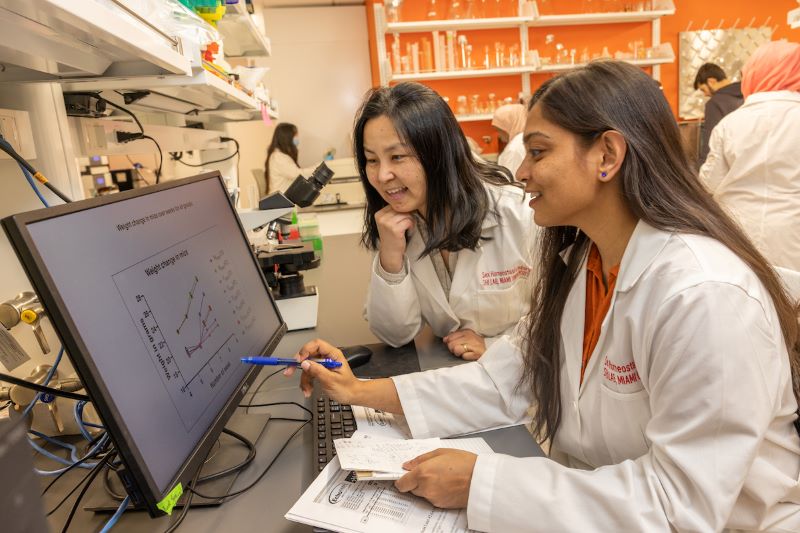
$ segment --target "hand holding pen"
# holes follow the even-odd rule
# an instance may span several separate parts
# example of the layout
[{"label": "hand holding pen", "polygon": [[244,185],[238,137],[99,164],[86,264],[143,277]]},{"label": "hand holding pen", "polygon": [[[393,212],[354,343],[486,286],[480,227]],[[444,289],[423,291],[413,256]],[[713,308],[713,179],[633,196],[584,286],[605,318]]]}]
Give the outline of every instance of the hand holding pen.
[{"label": "hand holding pen", "polygon": [[[311,396],[315,381],[319,383],[324,392],[331,398],[345,404],[352,404],[361,382],[354,376],[346,359],[340,349],[323,340],[317,339],[307,343],[301,347],[297,357],[301,362],[300,367],[303,371],[300,382],[300,387],[306,399]],[[317,358],[329,359],[342,365],[335,369],[327,369],[312,363]],[[295,371],[295,367],[291,366],[284,371],[284,375],[291,376]]]},{"label": "hand holding pen", "polygon": [[[252,356],[248,357],[242,357],[241,361],[245,363],[257,365],[282,366],[295,367],[301,366],[302,361],[289,358],[263,357],[258,356]],[[323,359],[310,359],[310,360],[323,366],[328,369],[340,368],[342,363],[329,358]]]}]

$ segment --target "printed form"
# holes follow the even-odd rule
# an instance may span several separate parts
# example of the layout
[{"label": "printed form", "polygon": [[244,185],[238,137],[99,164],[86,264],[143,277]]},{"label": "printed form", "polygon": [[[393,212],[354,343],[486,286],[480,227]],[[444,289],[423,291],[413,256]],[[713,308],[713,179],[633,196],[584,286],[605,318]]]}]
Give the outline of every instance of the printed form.
[{"label": "printed form", "polygon": [[290,520],[343,533],[466,533],[472,531],[467,528],[466,509],[448,510],[436,508],[425,500],[408,493],[402,493],[396,490],[392,481],[357,481],[354,471],[341,470],[338,459],[333,459],[284,517]]}]

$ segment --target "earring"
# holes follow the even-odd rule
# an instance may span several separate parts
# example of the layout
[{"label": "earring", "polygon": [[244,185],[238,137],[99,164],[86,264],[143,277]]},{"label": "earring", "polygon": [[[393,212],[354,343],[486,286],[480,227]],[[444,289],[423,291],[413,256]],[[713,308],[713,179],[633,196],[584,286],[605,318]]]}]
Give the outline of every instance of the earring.
[{"label": "earring", "polygon": [[607,173],[606,171],[602,171],[601,173],[601,177],[605,178],[606,176],[607,178]]}]

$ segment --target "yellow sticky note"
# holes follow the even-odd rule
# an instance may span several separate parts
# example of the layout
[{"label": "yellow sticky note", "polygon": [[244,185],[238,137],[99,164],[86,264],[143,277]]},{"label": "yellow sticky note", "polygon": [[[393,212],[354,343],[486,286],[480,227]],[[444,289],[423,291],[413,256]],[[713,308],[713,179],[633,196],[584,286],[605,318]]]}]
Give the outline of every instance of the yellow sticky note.
[{"label": "yellow sticky note", "polygon": [[166,514],[171,515],[173,509],[182,495],[183,493],[182,484],[178,483],[161,501],[157,503],[157,507],[161,510],[165,512]]}]

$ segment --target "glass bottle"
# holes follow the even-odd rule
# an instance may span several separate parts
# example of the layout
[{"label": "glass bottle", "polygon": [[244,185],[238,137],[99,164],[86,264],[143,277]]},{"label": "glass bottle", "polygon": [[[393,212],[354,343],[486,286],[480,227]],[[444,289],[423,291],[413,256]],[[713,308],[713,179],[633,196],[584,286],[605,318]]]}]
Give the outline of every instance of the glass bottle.
[{"label": "glass bottle", "polygon": [[451,0],[450,5],[448,11],[447,18],[451,20],[463,19],[465,15],[465,7],[464,0]]},{"label": "glass bottle", "polygon": [[437,4],[437,0],[428,0],[428,6],[426,12],[426,18],[429,20],[437,20],[441,18]]}]

